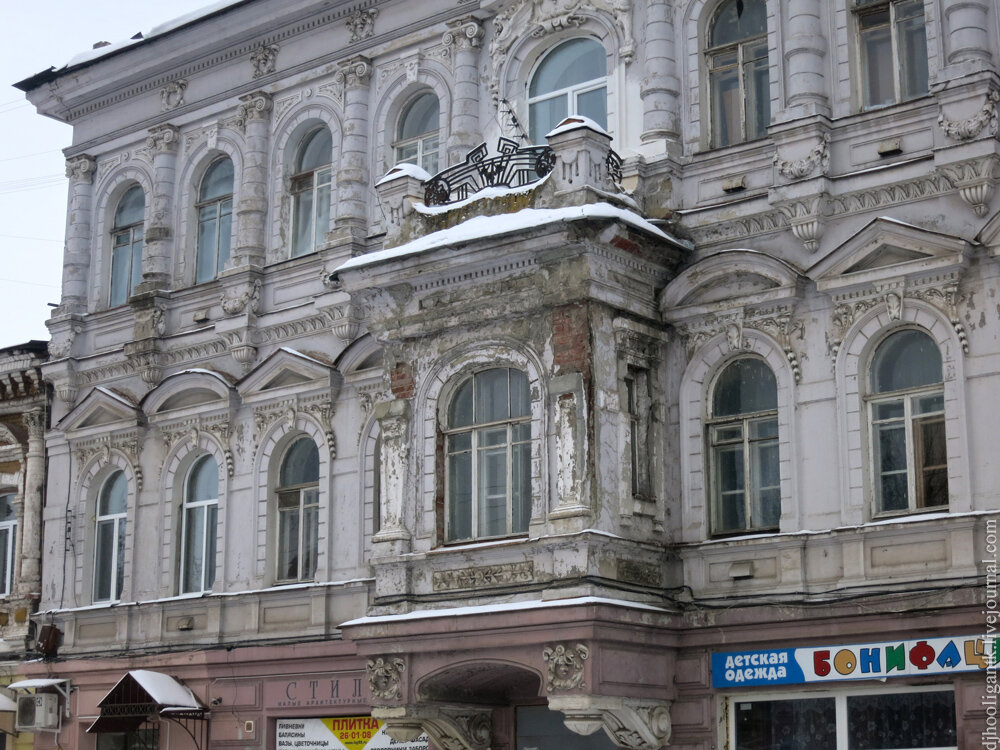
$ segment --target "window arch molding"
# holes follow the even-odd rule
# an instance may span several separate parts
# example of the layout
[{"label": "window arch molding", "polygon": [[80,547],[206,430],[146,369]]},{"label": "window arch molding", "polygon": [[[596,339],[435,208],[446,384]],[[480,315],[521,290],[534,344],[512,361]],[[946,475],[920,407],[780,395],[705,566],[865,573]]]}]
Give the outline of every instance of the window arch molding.
[{"label": "window arch molding", "polygon": [[385,174],[395,163],[393,144],[396,139],[396,127],[406,107],[421,93],[432,93],[437,96],[439,107],[439,169],[444,169],[453,158],[449,159],[449,140],[451,133],[452,92],[448,83],[451,73],[433,61],[421,60],[414,80],[408,77],[405,70],[401,70],[388,80],[380,93],[374,110],[375,148],[375,164],[381,164],[381,174]]},{"label": "window arch molding", "polygon": [[232,138],[220,134],[213,147],[203,142],[193,151],[180,173],[178,183],[181,187],[179,236],[183,238],[183,245],[175,261],[175,276],[183,281],[184,286],[195,284],[198,243],[198,220],[196,206],[199,201],[199,193],[202,182],[209,168],[222,157],[229,157],[233,166],[233,205],[231,239],[231,251],[235,251],[238,232],[238,214],[236,208],[240,199],[240,189],[242,181],[243,163],[242,144]]},{"label": "window arch molding", "polygon": [[226,529],[227,497],[229,479],[224,447],[219,443],[215,436],[206,430],[199,430],[188,434],[171,448],[164,461],[164,467],[160,479],[160,496],[165,499],[165,506],[162,510],[164,538],[170,539],[171,543],[162,545],[160,568],[161,573],[160,590],[173,593],[179,592],[179,579],[183,517],[184,491],[191,468],[203,456],[210,455],[215,459],[219,474],[217,535],[216,542],[216,581],[223,580],[224,569]]},{"label": "window arch molding", "polygon": [[969,485],[969,446],[964,389],[962,385],[965,381],[963,349],[952,325],[938,309],[920,300],[902,297],[898,319],[890,317],[887,305],[877,305],[859,317],[846,333],[837,355],[836,364],[838,431],[840,458],[840,496],[847,499],[842,508],[844,525],[863,523],[872,519],[873,511],[871,470],[869,464],[870,447],[865,410],[866,380],[875,350],[892,333],[909,328],[925,332],[937,345],[941,354],[945,411],[949,493],[951,500],[947,510],[953,513],[973,510]]},{"label": "window arch molding", "polygon": [[127,501],[125,519],[124,579],[120,599],[125,599],[131,588],[131,567],[133,559],[137,481],[137,475],[128,457],[118,449],[112,448],[106,454],[91,458],[81,469],[78,475],[79,483],[74,524],[74,539],[78,550],[83,550],[84,554],[75,555],[75,589],[76,601],[80,604],[93,601],[94,577],[94,566],[96,550],[96,518],[100,494],[107,480],[117,471],[123,472],[127,488]]},{"label": "window arch molding", "polygon": [[332,508],[330,500],[331,452],[324,430],[312,417],[301,413],[290,416],[282,412],[261,436],[254,463],[255,495],[258,499],[256,523],[253,532],[255,536],[255,576],[267,585],[273,585],[276,579],[277,529],[276,495],[279,484],[279,473],[286,454],[291,445],[300,438],[307,437],[313,440],[317,447],[319,464],[317,537],[319,541],[315,577],[317,581],[329,580],[332,564],[328,554],[331,547],[330,526]]},{"label": "window arch molding", "polygon": [[[710,120],[708,68],[705,54],[711,26],[720,8],[728,0],[695,0],[688,4],[683,15],[683,24],[686,53],[678,56],[681,80],[687,82],[683,86],[682,98],[683,108],[687,113],[687,119],[683,124],[685,150],[693,152],[710,148]],[[769,49],[775,46],[774,40],[779,33],[778,23],[773,2],[767,2],[767,45]],[[769,64],[769,95],[772,111],[776,111],[774,94],[781,78],[773,65]]]},{"label": "window arch molding", "polygon": [[798,528],[800,512],[796,500],[800,495],[793,402],[794,398],[794,377],[783,349],[778,342],[765,333],[745,327],[742,331],[742,348],[733,350],[724,330],[704,343],[691,357],[680,384],[680,420],[682,439],[680,454],[682,478],[682,537],[685,542],[701,542],[711,536],[711,504],[707,450],[706,422],[710,415],[704,405],[710,403],[713,388],[720,373],[735,360],[748,356],[762,360],[770,369],[776,379],[781,512],[780,524],[781,530]]},{"label": "window arch molding", "polygon": [[95,192],[99,196],[96,206],[94,237],[100,250],[97,257],[91,266],[92,279],[91,288],[96,290],[96,294],[91,298],[89,309],[94,311],[108,308],[111,281],[112,263],[112,230],[115,224],[115,214],[120,201],[132,187],[139,186],[145,195],[144,225],[148,223],[151,207],[152,177],[146,170],[138,166],[130,165],[113,172],[100,184]]},{"label": "window arch molding", "polygon": [[342,122],[335,108],[313,101],[293,107],[281,116],[275,126],[270,166],[272,183],[271,188],[273,210],[268,212],[270,245],[267,262],[271,263],[291,258],[291,226],[293,210],[292,187],[296,161],[301,144],[319,127],[327,127],[331,136],[331,199],[330,218],[331,226],[336,217],[337,174],[339,169],[342,137]]},{"label": "window arch molding", "polygon": [[581,8],[583,23],[569,31],[550,33],[540,38],[524,35],[512,45],[506,59],[499,66],[497,72],[497,99],[506,99],[516,111],[516,115],[526,133],[529,121],[528,112],[528,89],[533,75],[545,56],[559,45],[574,38],[587,38],[595,40],[603,46],[606,56],[607,131],[619,142],[625,140],[620,113],[625,104],[625,62],[619,54],[625,42],[615,21],[596,9]]},{"label": "window arch molding", "polygon": [[467,378],[479,371],[495,368],[508,368],[522,371],[527,375],[530,410],[531,439],[535,446],[532,451],[531,502],[530,519],[544,518],[550,509],[543,506],[546,497],[556,497],[555,492],[544,491],[554,480],[554,473],[548,469],[549,453],[544,437],[546,433],[548,392],[540,373],[544,371],[541,363],[535,354],[524,349],[512,340],[494,339],[459,348],[447,354],[432,367],[415,397],[413,438],[422,460],[418,485],[421,499],[416,518],[408,517],[403,521],[417,536],[436,533],[438,508],[443,512],[444,492],[443,483],[438,482],[437,447],[440,426],[446,424],[448,409],[453,396]]}]

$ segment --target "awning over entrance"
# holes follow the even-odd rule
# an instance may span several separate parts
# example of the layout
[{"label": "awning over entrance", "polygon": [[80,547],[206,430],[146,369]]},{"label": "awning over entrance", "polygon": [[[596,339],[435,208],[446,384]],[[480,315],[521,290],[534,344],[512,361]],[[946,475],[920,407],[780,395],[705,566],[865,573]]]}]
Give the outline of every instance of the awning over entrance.
[{"label": "awning over entrance", "polygon": [[159,717],[172,720],[195,719],[205,719],[206,710],[190,690],[169,675],[146,670],[135,670],[127,672],[99,703],[101,714],[87,730],[88,733],[109,732],[127,732],[136,730],[144,721]]}]

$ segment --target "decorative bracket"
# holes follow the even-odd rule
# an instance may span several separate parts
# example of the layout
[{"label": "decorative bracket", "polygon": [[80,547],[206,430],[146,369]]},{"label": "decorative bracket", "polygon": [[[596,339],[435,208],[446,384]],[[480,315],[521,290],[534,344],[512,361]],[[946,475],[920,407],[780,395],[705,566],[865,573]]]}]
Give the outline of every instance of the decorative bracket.
[{"label": "decorative bracket", "polygon": [[372,707],[372,717],[384,721],[387,735],[399,742],[411,741],[425,733],[439,750],[489,750],[491,744],[492,724],[490,711],[479,707],[419,705],[397,707]]},{"label": "decorative bracket", "polygon": [[549,709],[561,711],[565,716],[565,725],[577,734],[590,735],[602,728],[617,746],[626,750],[657,750],[667,744],[671,735],[671,724],[668,701],[646,701],[634,699],[598,696],[549,696]]}]

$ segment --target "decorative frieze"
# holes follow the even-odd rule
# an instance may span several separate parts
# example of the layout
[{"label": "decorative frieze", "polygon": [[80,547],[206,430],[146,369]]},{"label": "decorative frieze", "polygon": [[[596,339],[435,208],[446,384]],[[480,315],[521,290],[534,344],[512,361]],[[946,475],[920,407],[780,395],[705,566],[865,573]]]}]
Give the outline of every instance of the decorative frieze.
[{"label": "decorative frieze", "polygon": [[570,644],[562,643],[552,646],[548,646],[543,649],[542,656],[547,666],[547,683],[546,688],[549,693],[558,690],[572,690],[586,687],[584,662],[590,657],[590,648],[582,643]]},{"label": "decorative frieze", "polygon": [[477,589],[485,587],[530,583],[534,581],[534,566],[532,561],[463,568],[432,572],[432,587],[434,591],[444,591]]},{"label": "decorative frieze", "polygon": [[938,123],[945,135],[953,140],[962,141],[968,141],[977,138],[985,130],[987,135],[997,137],[1000,132],[1000,124],[998,120],[997,102],[1000,101],[1000,91],[993,89],[987,93],[982,107],[974,116],[961,120],[952,120],[945,118],[943,107],[938,118]]}]

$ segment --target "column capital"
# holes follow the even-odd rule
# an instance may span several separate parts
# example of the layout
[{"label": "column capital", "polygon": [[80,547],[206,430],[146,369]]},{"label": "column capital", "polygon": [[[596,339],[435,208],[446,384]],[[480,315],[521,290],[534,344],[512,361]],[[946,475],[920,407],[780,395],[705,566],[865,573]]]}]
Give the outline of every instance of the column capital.
[{"label": "column capital", "polygon": [[269,93],[262,91],[257,91],[240,97],[240,104],[237,110],[236,121],[239,127],[244,128],[249,121],[263,121],[267,120],[273,108],[273,99]]},{"label": "column capital", "polygon": [[442,44],[448,47],[454,46],[457,50],[479,49],[484,35],[484,28],[478,19],[470,16],[447,22],[448,30],[442,35]]},{"label": "column capital", "polygon": [[91,156],[87,154],[83,154],[66,159],[66,177],[75,182],[92,183],[96,172],[96,160]]},{"label": "column capital", "polygon": [[334,78],[338,83],[342,83],[347,89],[354,88],[367,88],[370,82],[373,70],[371,60],[361,55],[341,62]]},{"label": "column capital", "polygon": [[179,142],[179,129],[175,126],[171,124],[163,124],[150,129],[146,142],[147,147],[155,154],[164,153],[176,153]]}]

